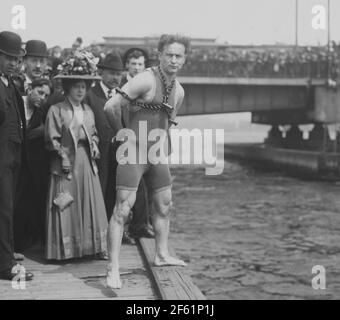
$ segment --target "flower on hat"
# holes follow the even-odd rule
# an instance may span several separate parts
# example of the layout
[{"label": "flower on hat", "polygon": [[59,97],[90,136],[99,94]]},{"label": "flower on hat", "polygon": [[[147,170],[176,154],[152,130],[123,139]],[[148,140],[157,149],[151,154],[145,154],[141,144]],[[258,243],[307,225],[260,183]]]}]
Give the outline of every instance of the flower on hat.
[{"label": "flower on hat", "polygon": [[66,61],[59,65],[58,64],[57,70],[59,71],[59,75],[64,75],[64,76],[68,75],[72,76],[73,75],[82,75],[97,76],[97,64],[99,59],[95,57],[91,52],[84,50],[78,50],[73,53]]}]

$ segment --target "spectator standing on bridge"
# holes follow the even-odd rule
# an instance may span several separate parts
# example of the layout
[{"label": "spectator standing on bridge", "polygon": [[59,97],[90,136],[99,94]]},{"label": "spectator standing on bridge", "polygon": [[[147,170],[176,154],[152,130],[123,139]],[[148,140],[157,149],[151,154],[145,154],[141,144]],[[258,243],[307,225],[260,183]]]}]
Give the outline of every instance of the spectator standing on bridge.
[{"label": "spectator standing on bridge", "polygon": [[[184,97],[184,90],[175,77],[185,62],[190,43],[188,38],[177,35],[162,35],[158,45],[160,63],[158,67],[151,68],[137,75],[125,85],[120,93],[108,101],[104,109],[107,112],[111,125],[124,136],[123,126],[121,120],[121,108],[129,108],[129,121],[125,126],[135,133],[137,142],[132,138],[125,142],[135,148],[137,144],[136,154],[143,154],[145,145],[148,150],[144,157],[148,163],[118,163],[116,187],[117,197],[113,215],[109,222],[108,237],[109,261],[107,272],[107,286],[113,288],[118,288],[122,287],[119,271],[119,255],[124,224],[135,202],[136,194],[141,177],[145,175],[148,189],[152,197],[152,219],[155,232],[155,246],[156,250],[154,262],[156,266],[174,265],[179,266],[186,266],[185,262],[171,256],[168,251],[169,217],[172,202],[171,189],[171,177],[168,164],[157,161],[149,154],[150,144],[146,141],[147,137],[138,136],[139,127],[142,121],[146,122],[148,132],[154,129],[160,129],[164,134],[173,123]],[[159,146],[165,149],[165,144]]]}]

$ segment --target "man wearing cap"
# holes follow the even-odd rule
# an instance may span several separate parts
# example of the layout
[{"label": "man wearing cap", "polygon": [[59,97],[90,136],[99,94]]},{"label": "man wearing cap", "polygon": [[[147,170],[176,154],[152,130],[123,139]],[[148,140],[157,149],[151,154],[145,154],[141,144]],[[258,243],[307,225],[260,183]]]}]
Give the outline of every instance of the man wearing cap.
[{"label": "man wearing cap", "polygon": [[[49,56],[46,44],[44,41],[38,40],[29,40],[26,44],[26,54],[24,58],[25,75],[24,90],[24,95],[27,95],[33,81],[42,78],[48,78],[47,72],[47,68]],[[64,100],[64,96],[60,90],[54,90],[53,94],[51,94],[49,98],[39,110],[39,113],[41,113],[41,119],[45,121],[48,110],[49,110],[50,106],[58,103]]]},{"label": "man wearing cap", "polygon": [[25,76],[25,81],[24,88],[26,92],[32,82],[33,81],[42,77],[43,77],[47,69],[47,61],[49,56],[47,51],[47,47],[45,42],[40,40],[29,40],[26,44],[25,51],[26,49],[26,54],[24,58]]},{"label": "man wearing cap", "polygon": [[17,264],[14,258],[13,227],[13,220],[14,206],[16,202],[16,191],[21,162],[21,157],[24,143],[25,125],[25,114],[23,101],[10,76],[15,72],[19,59],[26,53],[21,47],[22,42],[21,38],[18,34],[7,31],[0,32],[0,151],[0,251],[0,279],[11,280],[21,274],[27,281],[33,279],[33,274],[27,271],[21,266]]},{"label": "man wearing cap", "polygon": [[111,217],[113,210],[115,199],[114,200],[115,190],[115,168],[117,164],[115,160],[115,156],[113,151],[112,140],[116,133],[111,127],[104,111],[104,106],[108,99],[109,99],[116,94],[115,88],[119,87],[124,70],[121,58],[119,54],[115,52],[106,55],[105,59],[101,59],[97,66],[99,74],[103,79],[88,91],[86,99],[88,104],[94,112],[96,126],[99,137],[99,144],[100,158],[98,161],[99,176],[106,207],[108,219]]}]

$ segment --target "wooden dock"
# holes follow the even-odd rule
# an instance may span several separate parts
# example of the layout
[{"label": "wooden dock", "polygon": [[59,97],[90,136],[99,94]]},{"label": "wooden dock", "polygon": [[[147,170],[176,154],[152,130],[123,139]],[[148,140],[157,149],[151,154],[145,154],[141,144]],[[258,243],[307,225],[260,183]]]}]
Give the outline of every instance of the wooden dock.
[{"label": "wooden dock", "polygon": [[106,277],[106,267],[107,261],[91,259],[90,258],[74,259],[62,262],[47,262],[43,257],[43,252],[41,248],[35,247],[25,252],[26,259],[22,262],[26,269],[34,273],[34,281],[24,282],[25,288],[18,281],[12,288],[12,281],[0,280],[0,300],[39,299],[47,300],[74,299],[106,300],[110,299],[119,300],[162,300],[166,299],[183,300],[201,300],[206,298],[193,283],[187,272],[186,268],[180,267],[153,267],[152,258],[154,247],[154,239],[141,239],[137,246],[123,245],[121,252],[121,276],[123,283],[123,288],[114,290],[105,287]]}]

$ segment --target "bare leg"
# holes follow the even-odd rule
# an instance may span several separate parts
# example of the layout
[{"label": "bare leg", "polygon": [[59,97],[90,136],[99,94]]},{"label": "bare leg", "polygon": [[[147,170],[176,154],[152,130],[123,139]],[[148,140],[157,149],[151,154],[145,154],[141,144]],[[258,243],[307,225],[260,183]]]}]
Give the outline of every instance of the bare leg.
[{"label": "bare leg", "polygon": [[136,197],[136,191],[118,190],[116,202],[113,214],[109,222],[107,239],[108,245],[109,262],[107,268],[107,286],[114,289],[121,288],[122,286],[120,278],[119,269],[119,257],[121,245],[124,226],[128,216],[131,209],[134,204]]},{"label": "bare leg", "polygon": [[171,190],[170,188],[163,191],[157,193],[153,195],[152,215],[152,219],[155,232],[155,246],[156,248],[154,264],[157,266],[164,266],[168,265],[179,266],[186,266],[186,263],[184,261],[171,256],[170,255],[168,249],[168,245],[169,225],[170,223],[169,218],[171,206]]}]

